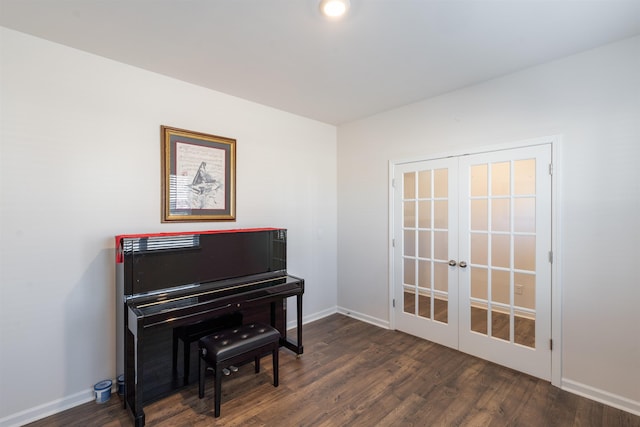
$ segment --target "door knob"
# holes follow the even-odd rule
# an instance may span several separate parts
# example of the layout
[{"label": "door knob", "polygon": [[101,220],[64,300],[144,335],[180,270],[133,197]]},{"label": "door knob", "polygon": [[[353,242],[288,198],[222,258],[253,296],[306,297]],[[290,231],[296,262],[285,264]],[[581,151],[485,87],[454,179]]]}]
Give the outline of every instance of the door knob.
[{"label": "door knob", "polygon": [[462,261],[459,263],[459,267],[464,268],[468,267],[467,266],[467,263],[464,261]]},{"label": "door knob", "polygon": [[455,260],[450,260],[448,263],[450,267],[451,265],[453,268],[457,264]]}]

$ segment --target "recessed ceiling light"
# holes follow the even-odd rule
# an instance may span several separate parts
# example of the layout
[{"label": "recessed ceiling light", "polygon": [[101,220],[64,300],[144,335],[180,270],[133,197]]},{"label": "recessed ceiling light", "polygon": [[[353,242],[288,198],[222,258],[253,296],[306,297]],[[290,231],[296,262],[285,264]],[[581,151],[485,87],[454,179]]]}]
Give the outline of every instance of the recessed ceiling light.
[{"label": "recessed ceiling light", "polygon": [[350,0],[321,0],[320,5],[320,9],[323,14],[328,17],[333,18],[338,18],[342,16],[346,13],[349,8],[350,4]]}]

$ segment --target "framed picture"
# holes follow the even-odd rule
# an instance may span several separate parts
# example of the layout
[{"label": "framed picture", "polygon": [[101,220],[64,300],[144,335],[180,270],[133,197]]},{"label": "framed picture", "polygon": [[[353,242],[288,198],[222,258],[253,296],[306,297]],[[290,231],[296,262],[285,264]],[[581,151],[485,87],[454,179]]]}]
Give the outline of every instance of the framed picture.
[{"label": "framed picture", "polygon": [[235,182],[236,140],[222,137],[165,126],[161,126],[162,164],[162,222],[187,221],[235,221]]}]

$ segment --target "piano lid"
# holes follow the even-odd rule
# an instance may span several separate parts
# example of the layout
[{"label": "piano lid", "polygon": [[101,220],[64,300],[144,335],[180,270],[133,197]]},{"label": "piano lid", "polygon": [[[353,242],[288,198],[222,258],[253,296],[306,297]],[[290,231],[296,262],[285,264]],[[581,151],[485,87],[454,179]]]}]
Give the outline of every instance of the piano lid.
[{"label": "piano lid", "polygon": [[226,230],[187,233],[183,232],[128,235],[117,236],[120,262],[124,264],[124,294],[129,296],[150,293],[175,287],[279,271],[286,273],[286,230],[274,228]]},{"label": "piano lid", "polygon": [[193,235],[211,234],[230,233],[239,233],[246,232],[267,231],[282,230],[286,232],[286,229],[266,227],[264,228],[230,229],[231,230],[213,230],[177,232],[165,232],[147,233],[129,234],[115,235],[116,263],[121,263],[124,261],[123,254],[123,240],[128,239],[147,239],[151,238],[153,240],[162,241],[166,238],[168,240],[173,237],[177,239],[186,238]]}]

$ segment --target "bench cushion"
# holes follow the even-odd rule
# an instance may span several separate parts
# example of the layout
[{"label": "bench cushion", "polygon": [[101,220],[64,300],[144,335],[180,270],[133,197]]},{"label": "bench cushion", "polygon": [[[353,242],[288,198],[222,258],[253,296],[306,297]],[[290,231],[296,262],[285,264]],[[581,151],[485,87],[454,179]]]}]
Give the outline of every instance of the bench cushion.
[{"label": "bench cushion", "polygon": [[206,354],[203,350],[203,356],[209,363],[214,365],[218,362],[240,355],[255,348],[280,340],[280,333],[274,328],[268,325],[258,323],[254,323],[224,330],[204,337],[199,340],[199,347],[206,350]]}]

